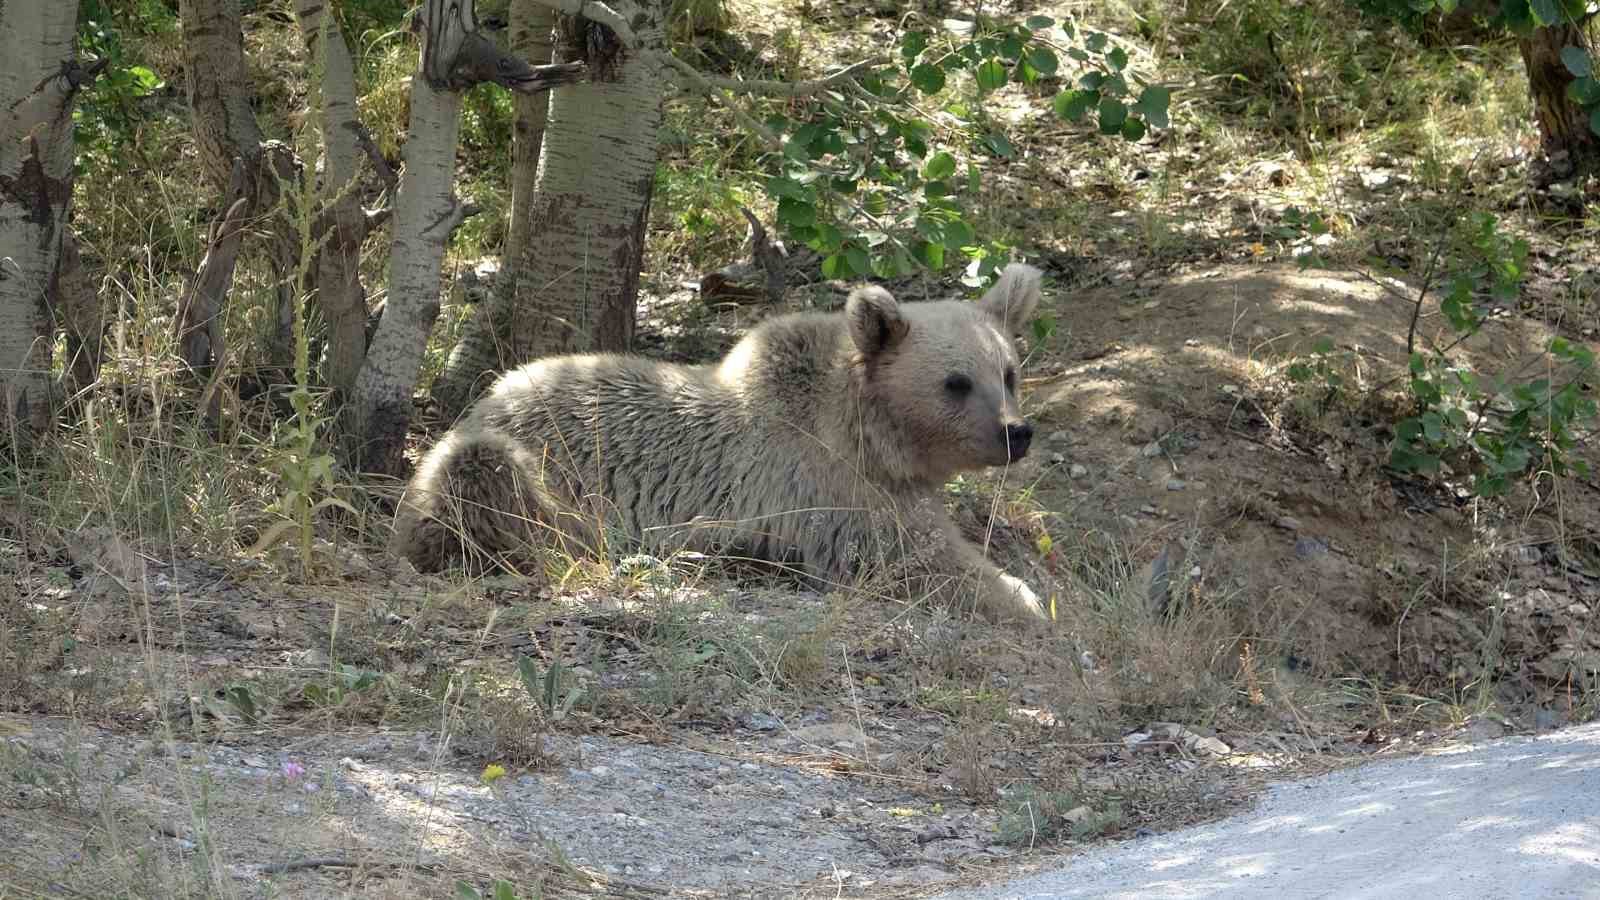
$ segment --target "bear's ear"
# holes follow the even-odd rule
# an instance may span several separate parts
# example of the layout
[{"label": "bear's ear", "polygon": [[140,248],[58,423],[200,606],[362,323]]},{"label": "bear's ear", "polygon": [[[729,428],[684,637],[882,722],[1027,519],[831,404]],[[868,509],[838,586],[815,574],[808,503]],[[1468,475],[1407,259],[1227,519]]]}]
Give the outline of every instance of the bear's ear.
[{"label": "bear's ear", "polygon": [[853,342],[864,355],[871,356],[891,348],[905,337],[909,329],[909,324],[903,315],[897,302],[889,292],[878,286],[866,286],[857,289],[850,294],[846,304],[846,316]]},{"label": "bear's ear", "polygon": [[1040,270],[1022,263],[1012,263],[1005,268],[996,282],[979,302],[980,307],[1002,326],[1006,334],[1015,335],[1021,332],[1034,313],[1040,300],[1040,285],[1042,277]]}]

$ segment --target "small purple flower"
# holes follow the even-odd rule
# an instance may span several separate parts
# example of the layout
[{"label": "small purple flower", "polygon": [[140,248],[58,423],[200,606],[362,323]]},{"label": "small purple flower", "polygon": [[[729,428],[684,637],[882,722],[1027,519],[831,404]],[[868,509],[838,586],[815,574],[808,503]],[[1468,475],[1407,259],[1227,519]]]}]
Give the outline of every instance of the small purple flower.
[{"label": "small purple flower", "polygon": [[282,763],[281,771],[284,778],[289,781],[295,781],[301,778],[305,775],[305,768],[299,761],[292,760],[287,760]]}]

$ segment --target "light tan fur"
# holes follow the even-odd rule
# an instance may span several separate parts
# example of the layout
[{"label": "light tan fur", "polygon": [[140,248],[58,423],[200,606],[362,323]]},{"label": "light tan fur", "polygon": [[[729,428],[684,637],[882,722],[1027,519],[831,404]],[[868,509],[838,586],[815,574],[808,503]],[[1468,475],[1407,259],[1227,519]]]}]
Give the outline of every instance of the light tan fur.
[{"label": "light tan fur", "polygon": [[718,363],[689,367],[612,354],[551,357],[508,372],[426,456],[406,489],[396,521],[395,548],[426,571],[473,559],[518,559],[530,549],[564,544],[569,552],[591,552],[615,535],[660,555],[680,548],[794,564],[811,576],[841,584],[887,562],[914,576],[914,590],[953,599],[975,590],[979,608],[993,617],[1042,617],[1039,600],[1023,583],[1000,571],[960,535],[941,504],[942,487],[954,474],[1021,459],[1032,433],[1017,407],[1018,359],[1011,339],[1031,318],[1039,299],[1039,271],[1013,263],[979,302],[945,301],[900,304],[880,287],[853,291],[842,314],[802,313],[777,317],[756,327]]}]

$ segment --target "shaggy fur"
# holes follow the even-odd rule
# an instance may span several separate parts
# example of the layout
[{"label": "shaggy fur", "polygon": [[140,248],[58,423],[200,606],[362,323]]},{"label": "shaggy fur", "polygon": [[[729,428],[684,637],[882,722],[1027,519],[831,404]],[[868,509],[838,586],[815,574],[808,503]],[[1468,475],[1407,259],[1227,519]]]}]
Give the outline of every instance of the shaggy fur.
[{"label": "shaggy fur", "polygon": [[1032,590],[996,568],[960,536],[940,502],[942,485],[956,473],[1017,461],[1026,453],[1033,429],[1021,419],[1017,404],[1018,360],[1011,338],[1031,318],[1039,299],[1039,271],[1014,263],[978,303],[951,300],[900,305],[881,287],[854,290],[842,313],[777,316],[754,329],[717,364],[688,367],[611,354],[546,358],[507,373],[426,456],[405,492],[396,523],[396,549],[426,571],[465,561],[518,559],[543,546],[590,553],[619,536],[658,555],[684,548],[796,565],[809,575],[838,584],[884,567],[915,577],[916,591],[953,596],[975,588],[979,607],[991,616],[1037,618],[1043,614]]}]

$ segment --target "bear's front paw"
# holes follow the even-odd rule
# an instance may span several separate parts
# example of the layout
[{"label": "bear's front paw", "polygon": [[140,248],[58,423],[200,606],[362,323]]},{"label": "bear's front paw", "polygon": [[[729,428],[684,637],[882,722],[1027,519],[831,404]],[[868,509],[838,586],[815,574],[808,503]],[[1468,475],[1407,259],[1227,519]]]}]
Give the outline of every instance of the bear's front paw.
[{"label": "bear's front paw", "polygon": [[1049,618],[1041,600],[1029,586],[1019,579],[1001,571],[999,576],[1008,605],[1012,611],[1019,613],[1025,618],[1045,620]]}]

